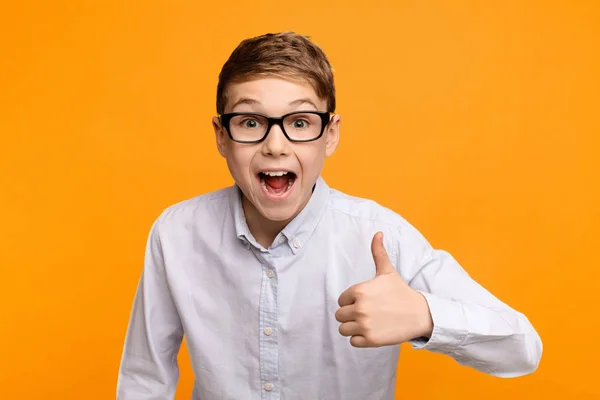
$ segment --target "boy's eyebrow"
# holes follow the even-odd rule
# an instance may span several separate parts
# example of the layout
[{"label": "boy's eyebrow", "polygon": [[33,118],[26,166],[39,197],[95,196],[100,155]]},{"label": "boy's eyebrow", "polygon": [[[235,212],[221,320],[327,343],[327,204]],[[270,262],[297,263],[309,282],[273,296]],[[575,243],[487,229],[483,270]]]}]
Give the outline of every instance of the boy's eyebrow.
[{"label": "boy's eyebrow", "polygon": [[304,99],[299,99],[292,102],[289,104],[292,106],[303,104],[305,104],[305,103],[310,105],[316,110],[318,110],[318,108],[314,103],[314,102],[307,98],[302,98]]},{"label": "boy's eyebrow", "polygon": [[256,100],[249,98],[241,98],[235,102],[232,106],[232,108],[233,110],[236,106],[244,104],[248,105],[252,105],[259,104],[260,102]]}]

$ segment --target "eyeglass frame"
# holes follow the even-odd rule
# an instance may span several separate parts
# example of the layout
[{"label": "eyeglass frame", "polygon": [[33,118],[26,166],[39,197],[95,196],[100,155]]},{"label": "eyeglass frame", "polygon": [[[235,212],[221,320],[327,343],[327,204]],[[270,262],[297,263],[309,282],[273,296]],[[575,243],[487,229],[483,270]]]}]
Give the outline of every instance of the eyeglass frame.
[{"label": "eyeglass frame", "polygon": [[[256,144],[264,141],[270,132],[273,125],[278,125],[284,135],[290,142],[297,143],[303,143],[315,141],[322,137],[325,130],[331,121],[331,118],[334,114],[330,112],[324,111],[307,110],[309,111],[295,111],[284,115],[280,117],[270,117],[264,114],[253,112],[238,112],[228,113],[217,115],[221,124],[225,129],[230,139],[235,142],[246,144]],[[322,124],[320,133],[315,138],[302,140],[292,139],[287,133],[283,125],[283,120],[288,117],[297,114],[313,114],[318,115],[321,119]],[[232,118],[241,115],[250,115],[259,116],[265,119],[268,123],[266,132],[262,138],[255,140],[247,141],[234,139],[230,131],[230,122]]]}]

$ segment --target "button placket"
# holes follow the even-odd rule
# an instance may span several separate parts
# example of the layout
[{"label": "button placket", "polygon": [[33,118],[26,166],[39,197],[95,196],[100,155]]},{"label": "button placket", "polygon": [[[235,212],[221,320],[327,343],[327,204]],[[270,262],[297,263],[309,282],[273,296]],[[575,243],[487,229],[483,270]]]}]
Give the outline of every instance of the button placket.
[{"label": "button placket", "polygon": [[269,257],[263,254],[264,260],[262,265],[263,271],[263,278],[261,287],[260,306],[260,320],[259,351],[260,357],[259,361],[261,382],[263,389],[262,400],[278,398],[279,391],[277,387],[278,377],[278,343],[276,331],[278,310],[277,292],[278,288],[277,274],[273,265],[268,262]]}]

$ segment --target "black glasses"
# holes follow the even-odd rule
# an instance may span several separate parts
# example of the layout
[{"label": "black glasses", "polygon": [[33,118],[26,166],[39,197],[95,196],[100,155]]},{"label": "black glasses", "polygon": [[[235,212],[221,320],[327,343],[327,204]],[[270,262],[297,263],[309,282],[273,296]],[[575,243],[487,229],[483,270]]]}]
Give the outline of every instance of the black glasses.
[{"label": "black glasses", "polygon": [[227,132],[231,140],[240,143],[258,143],[264,141],[269,133],[273,125],[279,125],[286,138],[292,142],[308,142],[316,140],[320,138],[330,121],[331,115],[329,112],[312,111],[297,111],[282,116],[278,118],[271,117],[258,113],[239,112],[220,115],[220,122]]}]

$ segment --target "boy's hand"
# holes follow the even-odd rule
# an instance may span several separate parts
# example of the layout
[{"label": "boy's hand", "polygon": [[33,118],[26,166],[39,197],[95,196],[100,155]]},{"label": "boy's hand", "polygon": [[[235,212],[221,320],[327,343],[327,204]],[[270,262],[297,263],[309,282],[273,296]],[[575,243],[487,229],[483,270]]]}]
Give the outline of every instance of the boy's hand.
[{"label": "boy's hand", "polygon": [[338,302],[340,307],[335,314],[336,320],[342,323],[338,330],[344,336],[350,336],[350,343],[356,347],[376,347],[399,344],[420,337],[430,337],[433,328],[433,324],[428,305],[423,295],[408,286],[397,272],[389,259],[383,244],[383,234],[379,232],[374,235],[371,247],[376,267],[375,277],[369,281],[357,284],[349,288],[340,295]]}]

